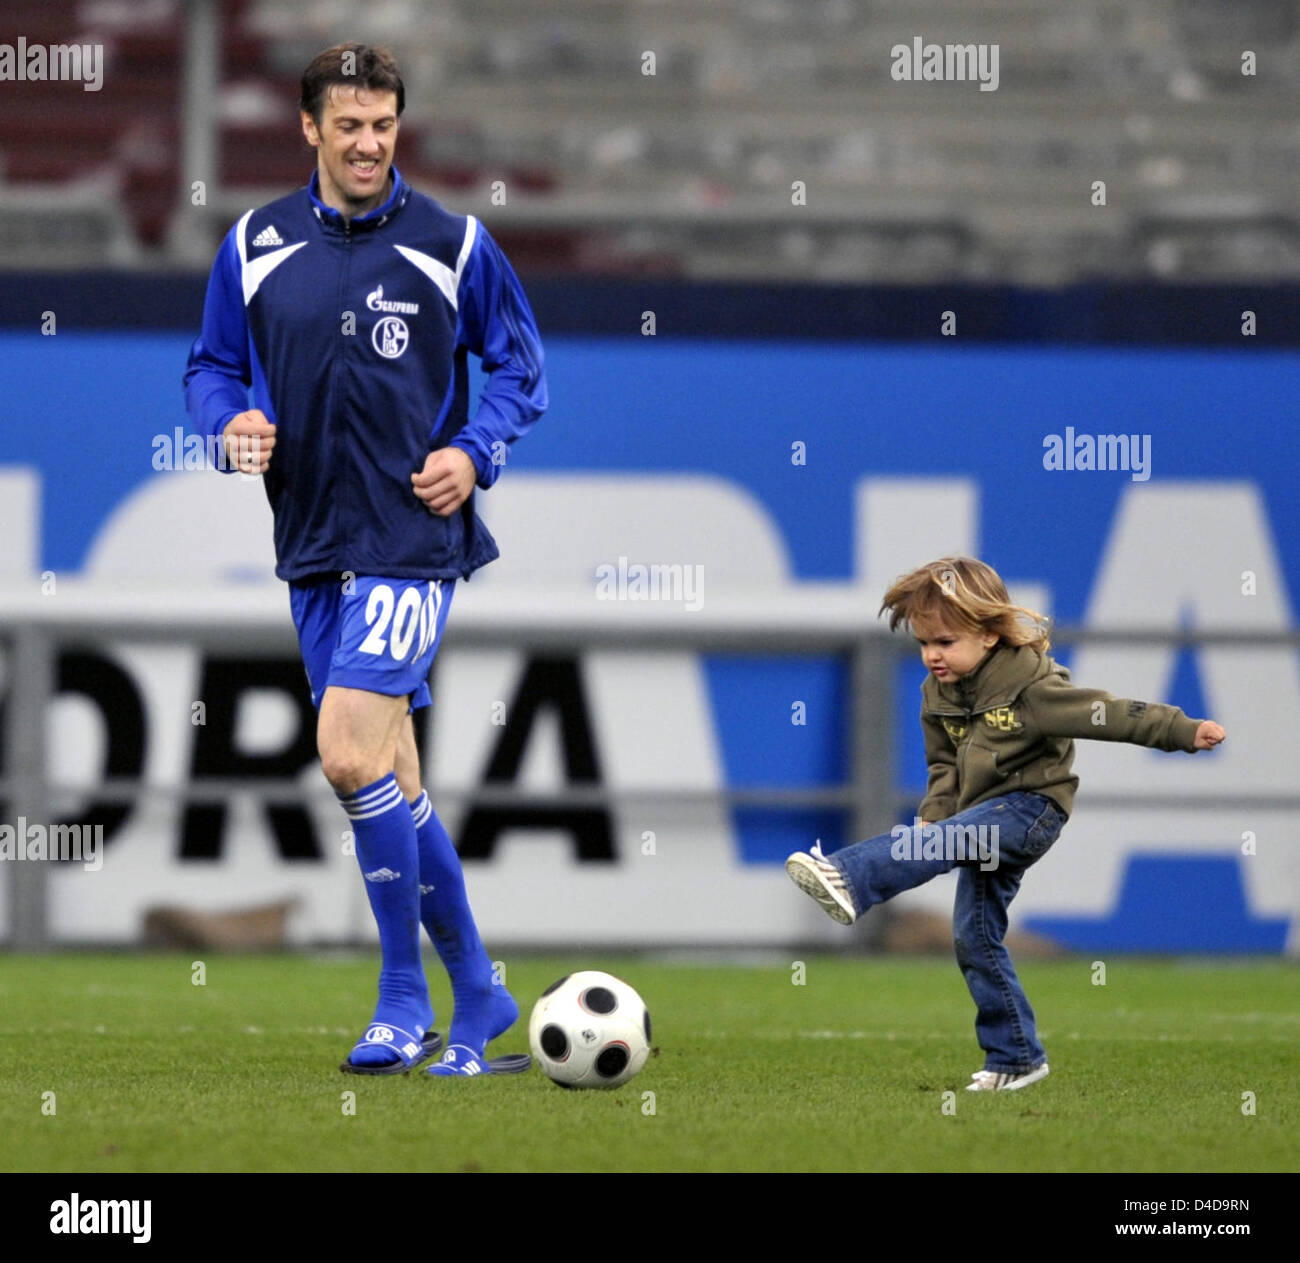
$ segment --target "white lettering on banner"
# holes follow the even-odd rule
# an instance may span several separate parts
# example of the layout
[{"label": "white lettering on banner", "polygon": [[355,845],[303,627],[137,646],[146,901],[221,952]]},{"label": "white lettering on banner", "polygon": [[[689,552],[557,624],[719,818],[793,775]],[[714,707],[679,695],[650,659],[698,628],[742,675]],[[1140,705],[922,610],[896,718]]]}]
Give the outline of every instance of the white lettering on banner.
[{"label": "white lettering on banner", "polygon": [[[780,586],[794,581],[787,545],[766,507],[742,485],[716,477],[652,475],[514,474],[509,497],[483,497],[479,510],[492,533],[510,540],[510,568],[533,584],[580,584],[590,591],[602,565],[610,566],[609,541],[618,540],[617,553],[634,561],[659,560],[704,566],[712,592],[732,586]],[[499,583],[490,566],[474,578],[474,583]],[[555,504],[581,505],[581,512],[556,514]]]},{"label": "white lettering on banner", "polygon": [[[1102,558],[1085,621],[1089,627],[1148,627],[1158,631],[1234,629],[1281,631],[1291,626],[1285,577],[1260,492],[1253,483],[1208,481],[1125,488]],[[1289,732],[1300,709],[1300,667],[1293,649],[1210,645],[1186,651],[1200,680],[1207,716],[1221,722],[1232,736],[1212,756],[1176,757],[1100,741],[1079,743],[1076,765],[1085,786],[1101,782],[1116,792],[1150,789],[1201,796],[1286,793],[1295,789],[1294,755],[1279,735]],[[1167,695],[1180,656],[1177,647],[1081,646],[1071,660],[1074,683],[1104,688],[1115,696],[1158,701]],[[1257,594],[1248,598],[1241,595],[1243,557],[1257,574]],[[1194,536],[1196,548],[1184,546]]]},{"label": "white lettering on banner", "polygon": [[4,547],[0,549],[0,579],[19,580],[34,578],[40,570],[39,532],[40,528],[40,475],[35,469],[0,465],[0,539],[4,539]]},{"label": "white lettering on banner", "polygon": [[[579,657],[603,784],[653,795],[654,819],[636,798],[613,807],[615,864],[579,864],[569,833],[504,835],[491,861],[473,866],[484,935],[555,944],[576,920],[592,942],[769,942],[821,934],[771,869],[740,865],[731,813],[721,807],[674,804],[671,788],[717,789],[726,782],[713,706],[699,655],[683,652],[621,654],[601,651]],[[1118,789],[1187,795],[1186,809],[1121,813],[1081,808],[1066,834],[1087,847],[1089,864],[1076,868],[1070,846],[1060,847],[1019,897],[1023,914],[1111,908],[1125,859],[1136,849],[1225,851],[1241,835],[1241,811],[1201,806],[1205,792],[1262,793],[1292,788],[1285,744],[1266,737],[1286,730],[1300,697],[1293,655],[1215,647],[1190,652],[1210,711],[1233,735],[1213,756],[1164,755],[1092,742],[1078,744],[1085,793]],[[707,566],[712,590],[724,591],[749,576],[798,598],[785,544],[771,517],[747,490],[720,479],[520,474],[492,512],[491,528],[512,541],[512,566],[532,579],[591,590],[591,575],[610,539],[618,539],[616,556],[681,558]],[[1089,626],[1216,626],[1287,627],[1290,615],[1282,568],[1259,488],[1244,482],[1133,484],[1125,480],[1086,616]],[[145,796],[128,822],[105,844],[113,857],[90,882],[77,869],[51,872],[51,926],[56,939],[132,940],[144,906],[165,901],[214,908],[293,896],[301,903],[291,933],[306,939],[370,939],[374,928],[356,890],[355,859],[323,843],[319,862],[281,860],[252,783],[231,801],[223,851],[201,874],[176,858],[180,804]],[[197,582],[218,582],[259,565],[259,578],[270,574],[269,512],[223,480],[165,475],[151,480],[117,508],[90,549],[87,578],[115,580],[186,572]],[[438,788],[474,789],[502,731],[488,721],[494,701],[513,698],[525,660],[517,653],[479,651],[453,644],[440,676],[431,721],[435,804]],[[185,779],[198,731],[188,720],[204,659],[188,645],[117,644],[103,649],[139,693],[147,736],[145,780],[163,785]],[[1074,680],[1153,701],[1165,696],[1177,659],[1173,651],[1109,647],[1074,653]],[[65,694],[52,708],[50,742],[55,779],[92,789],[102,769],[105,722],[84,698]],[[1300,898],[1296,873],[1270,837],[1285,837],[1285,814],[1263,811],[1250,816],[1262,844],[1245,867],[1252,909],[1259,915],[1285,915]],[[549,792],[564,782],[564,755],[553,716],[541,715],[514,784]],[[537,506],[583,504],[582,520],[539,533]],[[328,795],[310,808],[317,838],[333,839],[342,825]],[[564,917],[534,895],[537,882],[555,879],[562,872]],[[979,484],[961,501],[972,547],[979,541]],[[736,897],[709,908],[696,891],[725,883]],[[1232,601],[1247,565],[1255,573],[1257,595]],[[240,720],[232,743],[239,753],[260,752]],[[407,615],[399,630],[423,643],[424,621]],[[638,849],[645,829],[656,831],[655,856],[647,860]],[[881,567],[898,555],[896,544],[870,553]],[[665,516],[662,504],[680,499],[691,511]],[[303,785],[319,785],[319,771],[304,768]],[[394,601],[383,646],[398,628]],[[869,485],[885,495],[893,480],[872,478]],[[458,827],[451,798],[437,807]],[[488,567],[483,581],[508,591]],[[536,597],[520,592],[521,612]]]},{"label": "white lettering on banner", "polygon": [[[975,478],[873,477],[858,479],[855,490],[854,556],[856,573],[866,593],[869,608],[875,609],[895,578],[937,557],[948,555],[978,555],[980,488]],[[1047,584],[1026,581],[1013,574],[1004,575],[1013,602],[1052,616],[1055,597]],[[944,504],[943,514],[916,514],[915,505],[922,503]]]},{"label": "white lettering on banner", "polygon": [[[854,560],[856,573],[876,606],[896,577],[939,556],[976,554],[979,529],[980,489],[975,478],[869,477],[858,480],[855,490]],[[916,513],[917,504],[943,504],[943,513]]]}]

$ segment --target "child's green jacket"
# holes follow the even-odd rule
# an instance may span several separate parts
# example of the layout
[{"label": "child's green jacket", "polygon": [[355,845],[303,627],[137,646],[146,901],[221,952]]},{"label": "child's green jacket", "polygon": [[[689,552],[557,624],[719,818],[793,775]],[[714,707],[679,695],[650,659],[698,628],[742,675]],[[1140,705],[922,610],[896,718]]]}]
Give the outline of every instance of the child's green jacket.
[{"label": "child's green jacket", "polygon": [[953,682],[939,682],[930,674],[922,685],[922,722],[930,781],[919,811],[925,821],[940,821],[985,800],[1018,791],[1039,793],[1053,800],[1069,815],[1080,778],[1072,774],[1075,738],[1120,741],[1161,749],[1194,752],[1194,738],[1199,723],[1176,706],[1117,698],[1104,691],[1071,686],[1067,669],[1033,648],[997,644],[975,670]]}]

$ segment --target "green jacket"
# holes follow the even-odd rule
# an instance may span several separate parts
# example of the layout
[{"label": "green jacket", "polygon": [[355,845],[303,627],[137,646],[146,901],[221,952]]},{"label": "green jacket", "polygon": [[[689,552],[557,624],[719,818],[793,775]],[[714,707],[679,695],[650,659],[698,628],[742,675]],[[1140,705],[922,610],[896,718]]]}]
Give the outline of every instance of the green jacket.
[{"label": "green jacket", "polygon": [[1175,706],[1116,698],[1101,690],[1078,688],[1069,683],[1069,671],[1033,648],[997,644],[974,671],[952,682],[940,682],[929,674],[922,686],[922,722],[930,780],[919,813],[925,821],[940,821],[982,801],[1019,790],[1051,797],[1068,816],[1079,781],[1071,772],[1076,738],[1127,742],[1165,750],[1193,751],[1198,723]]}]

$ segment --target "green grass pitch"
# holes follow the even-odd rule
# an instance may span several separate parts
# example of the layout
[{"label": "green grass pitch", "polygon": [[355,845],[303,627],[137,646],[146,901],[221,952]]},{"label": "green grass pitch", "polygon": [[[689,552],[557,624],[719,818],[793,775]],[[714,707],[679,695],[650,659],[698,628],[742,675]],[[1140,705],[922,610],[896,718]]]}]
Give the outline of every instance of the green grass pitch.
[{"label": "green grass pitch", "polygon": [[[385,1078],[346,1077],[336,1069],[370,1014],[378,958],[368,955],[205,956],[205,985],[195,985],[189,956],[61,955],[0,957],[0,1029],[6,1072],[0,1085],[0,1168],[6,1172],[325,1171],[1293,1171],[1300,1155],[1300,969],[1283,961],[1202,962],[1109,959],[1101,986],[1088,959],[1026,963],[1020,968],[1053,1064],[1050,1078],[1019,1093],[971,1094],[960,1090],[980,1063],[971,1003],[955,965],[946,959],[807,957],[802,964],[775,955],[755,964],[686,963],[655,957],[519,958],[507,961],[508,981],[525,1014],[492,1052],[525,1050],[527,1010],[544,987],[573,968],[604,968],[634,983],[651,1009],[657,1052],[634,1081],[616,1091],[569,1092],[553,1086],[539,1071],[511,1078],[440,1081],[419,1073]],[[443,985],[438,1028],[445,1032],[450,1002]]]}]

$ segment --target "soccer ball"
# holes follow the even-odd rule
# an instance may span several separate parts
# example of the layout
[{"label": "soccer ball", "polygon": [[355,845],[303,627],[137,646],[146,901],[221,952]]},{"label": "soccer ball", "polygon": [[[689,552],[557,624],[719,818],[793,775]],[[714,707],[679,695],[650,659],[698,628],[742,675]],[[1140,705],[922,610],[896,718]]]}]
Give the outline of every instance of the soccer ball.
[{"label": "soccer ball", "polygon": [[642,1068],[650,1052],[651,1022],[648,1010],[638,993],[627,983],[607,973],[589,970],[569,974],[551,985],[538,1000],[530,1017],[529,1040],[533,1057],[552,1081],[566,1088],[614,1088],[627,1082]]}]

